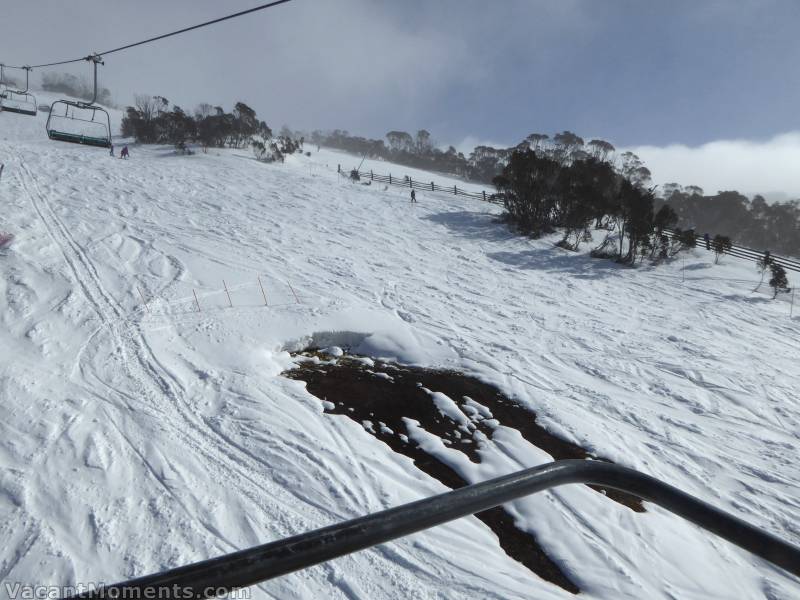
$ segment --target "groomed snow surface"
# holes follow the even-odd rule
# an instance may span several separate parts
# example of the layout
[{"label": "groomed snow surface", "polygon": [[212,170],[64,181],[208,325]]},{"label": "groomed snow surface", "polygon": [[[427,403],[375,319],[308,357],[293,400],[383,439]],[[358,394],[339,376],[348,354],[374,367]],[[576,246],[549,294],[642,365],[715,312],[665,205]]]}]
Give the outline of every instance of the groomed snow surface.
[{"label": "groomed snow surface", "polygon": [[[417,192],[419,204],[411,206],[405,189],[347,184],[337,178],[336,163],[352,168],[359,160],[325,150],[270,166],[255,162],[248,151],[217,151],[180,158],[168,148],[132,146],[129,162],[110,157],[106,150],[47,141],[43,119],[0,113],[0,161],[7,166],[0,185],[0,228],[16,236],[0,257],[0,541],[0,580],[33,584],[112,582],[227,553],[446,491],[348,418],[323,414],[322,402],[278,374],[292,363],[287,350],[326,344],[424,366],[462,369],[483,379],[535,410],[548,428],[592,451],[662,479],[799,545],[800,307],[791,321],[788,302],[752,290],[759,279],[753,265],[725,257],[718,266],[701,250],[681,261],[632,269],[555,249],[551,240],[534,241],[514,236],[494,220],[501,209],[450,195]],[[513,503],[513,511],[590,599],[800,598],[797,579],[652,505],[638,515],[583,486],[569,486]],[[254,587],[253,598],[571,598],[571,594],[544,582],[504,554],[491,532],[475,518],[465,519]],[[475,481],[551,460],[509,430],[497,431],[480,466],[464,463],[462,471]],[[423,423],[413,436],[457,465],[456,451],[426,436]],[[264,307],[259,275],[270,305]]]}]

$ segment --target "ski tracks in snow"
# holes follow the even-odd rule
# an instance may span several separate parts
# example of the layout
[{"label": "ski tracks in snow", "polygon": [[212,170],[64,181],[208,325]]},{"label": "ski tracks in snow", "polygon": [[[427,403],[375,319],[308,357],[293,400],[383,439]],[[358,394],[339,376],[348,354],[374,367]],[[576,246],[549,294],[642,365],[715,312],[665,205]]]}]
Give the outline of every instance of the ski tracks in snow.
[{"label": "ski tracks in snow", "polygon": [[[206,507],[194,487],[208,485],[184,472],[185,484],[177,488],[165,479],[161,467],[152,465],[147,439],[147,425],[168,430],[168,436],[185,452],[194,457],[204,470],[215,474],[208,477],[234,491],[240,507],[231,509],[246,515],[271,514],[274,520],[268,525],[274,537],[285,537],[298,532],[304,521],[324,522],[347,517],[321,505],[315,505],[294,489],[276,485],[272,466],[209,423],[193,410],[179,381],[159,362],[142,331],[140,320],[131,318],[105,287],[90,256],[71,234],[70,229],[58,215],[27,164],[21,162],[21,180],[32,205],[54,242],[59,248],[76,284],[101,324],[82,348],[73,374],[95,400],[104,404],[102,411],[112,431],[129,448],[128,459],[138,460],[145,474],[179,506],[197,532],[190,537],[215,541],[218,551],[235,551],[238,546],[220,533],[220,529],[206,517]],[[395,562],[397,552],[379,551],[362,555],[374,569],[383,570],[392,585],[411,593],[417,586],[411,576],[399,582],[397,570],[387,568]],[[328,582],[336,585],[343,596],[350,598],[364,597],[364,593],[356,593],[332,564],[318,567]],[[30,527],[22,531],[18,553],[26,551],[36,538],[36,527]],[[417,576],[427,579],[437,577],[421,564],[417,564]],[[335,437],[344,454],[349,454],[348,443],[337,433]],[[367,479],[362,466],[350,462]],[[107,374],[114,372],[114,380],[108,380]],[[117,367],[109,370],[109,359]],[[12,564],[3,568],[10,572]]]}]

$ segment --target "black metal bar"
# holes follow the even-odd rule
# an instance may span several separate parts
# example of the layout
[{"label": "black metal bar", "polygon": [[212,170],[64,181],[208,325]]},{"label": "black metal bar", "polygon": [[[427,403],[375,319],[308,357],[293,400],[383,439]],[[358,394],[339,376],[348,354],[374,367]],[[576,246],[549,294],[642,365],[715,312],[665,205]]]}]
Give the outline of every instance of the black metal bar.
[{"label": "black metal bar", "polygon": [[96,103],[97,97],[97,67],[98,63],[104,64],[100,57],[96,55],[87,58],[87,60],[91,60],[93,63],[93,88],[94,88],[92,100],[87,104],[92,105]]},{"label": "black metal bar", "polygon": [[184,597],[207,598],[238,588],[249,586],[500,505],[515,499],[565,484],[594,484],[621,490],[655,503],[705,529],[800,577],[800,548],[786,542],[659,480],[631,469],[599,461],[563,460],[518,472],[436,496],[246,550],[87,592],[72,598],[167,598],[178,589]]}]

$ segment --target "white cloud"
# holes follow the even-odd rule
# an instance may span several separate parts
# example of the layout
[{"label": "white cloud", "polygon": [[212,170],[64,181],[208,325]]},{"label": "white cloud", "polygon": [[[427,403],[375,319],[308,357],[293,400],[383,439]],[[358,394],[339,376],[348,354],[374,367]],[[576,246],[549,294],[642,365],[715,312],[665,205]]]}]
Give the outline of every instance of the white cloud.
[{"label": "white cloud", "polygon": [[[478,146],[487,146],[497,148],[506,148],[512,145],[506,142],[490,141],[472,136],[467,136],[457,143],[453,144],[458,151],[463,153],[467,156]],[[446,146],[445,144],[441,144],[439,145]]]},{"label": "white cloud", "polygon": [[723,190],[736,190],[749,195],[758,193],[776,201],[800,197],[800,132],[796,131],[779,135],[765,141],[729,140],[715,141],[695,147],[672,145],[664,147],[644,146],[626,148],[639,155],[652,172],[655,183],[677,182],[683,185],[691,184],[701,186],[707,194]]}]

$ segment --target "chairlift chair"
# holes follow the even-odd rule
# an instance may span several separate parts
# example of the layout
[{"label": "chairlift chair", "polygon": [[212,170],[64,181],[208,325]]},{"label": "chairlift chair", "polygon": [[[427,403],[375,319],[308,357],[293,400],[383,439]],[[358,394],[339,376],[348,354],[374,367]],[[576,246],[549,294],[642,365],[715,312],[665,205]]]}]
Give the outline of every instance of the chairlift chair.
[{"label": "chairlift chair", "polygon": [[[31,116],[37,116],[37,102],[35,97],[29,91],[29,73],[32,67],[21,67],[26,73],[26,85],[24,90],[17,90],[9,88],[7,84],[3,83],[0,89],[0,110],[15,113]],[[0,65],[1,72],[4,65]],[[0,73],[0,80],[2,76]]]},{"label": "chairlift chair", "polygon": [[92,101],[86,102],[63,99],[55,101],[51,106],[46,125],[48,137],[52,140],[62,141],[106,148],[111,147],[111,131],[110,118],[108,112],[96,103],[97,97],[97,64],[104,64],[100,56],[95,54],[85,58],[93,63],[94,73],[94,91]]}]

